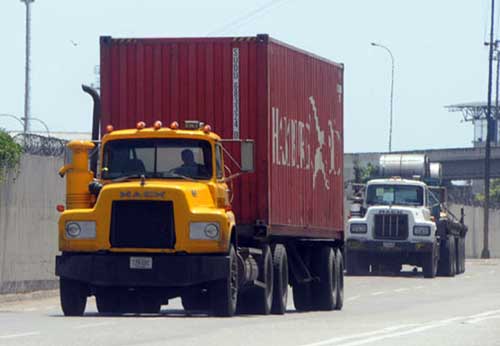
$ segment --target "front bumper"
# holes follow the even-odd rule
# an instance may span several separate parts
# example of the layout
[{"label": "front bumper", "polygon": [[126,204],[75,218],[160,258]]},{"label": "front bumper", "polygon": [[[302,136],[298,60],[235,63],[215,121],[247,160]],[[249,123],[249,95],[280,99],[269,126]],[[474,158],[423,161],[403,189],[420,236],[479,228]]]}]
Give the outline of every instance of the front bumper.
[{"label": "front bumper", "polygon": [[347,239],[345,247],[348,251],[365,252],[375,252],[398,253],[418,253],[431,252],[433,249],[434,243],[421,241],[422,242],[397,241],[385,240],[386,241],[378,240],[354,239]]},{"label": "front bumper", "polygon": [[[116,254],[112,253],[96,254],[81,254],[65,253],[56,257],[56,275],[62,277],[75,280],[97,286],[151,287],[184,287],[227,278],[230,270],[229,265],[229,257],[221,254],[215,255],[145,254]],[[130,257],[152,257],[152,269],[130,269]]]}]

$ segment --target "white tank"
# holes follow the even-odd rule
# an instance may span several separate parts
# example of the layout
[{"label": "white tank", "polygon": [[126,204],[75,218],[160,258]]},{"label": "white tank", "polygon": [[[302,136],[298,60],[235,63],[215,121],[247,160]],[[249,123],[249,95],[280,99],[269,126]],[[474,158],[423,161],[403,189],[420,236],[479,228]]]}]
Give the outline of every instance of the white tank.
[{"label": "white tank", "polygon": [[379,161],[380,171],[381,175],[386,177],[397,176],[407,178],[411,178],[415,176],[425,177],[429,176],[429,158],[424,154],[387,154],[381,156]]},{"label": "white tank", "polygon": [[430,168],[429,166],[430,172],[430,177],[434,179],[441,180],[442,178],[442,164],[438,162],[432,162],[434,163],[430,163]]}]

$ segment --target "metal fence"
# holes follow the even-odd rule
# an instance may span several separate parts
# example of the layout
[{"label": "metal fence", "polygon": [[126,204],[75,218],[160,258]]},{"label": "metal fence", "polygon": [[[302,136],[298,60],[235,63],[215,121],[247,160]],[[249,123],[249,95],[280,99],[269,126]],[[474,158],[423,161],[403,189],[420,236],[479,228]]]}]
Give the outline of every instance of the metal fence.
[{"label": "metal fence", "polygon": [[25,153],[33,155],[44,156],[60,157],[64,155],[66,149],[66,145],[67,141],[58,138],[52,137],[48,137],[35,134],[25,134],[21,133],[14,136],[15,142],[22,146]]}]

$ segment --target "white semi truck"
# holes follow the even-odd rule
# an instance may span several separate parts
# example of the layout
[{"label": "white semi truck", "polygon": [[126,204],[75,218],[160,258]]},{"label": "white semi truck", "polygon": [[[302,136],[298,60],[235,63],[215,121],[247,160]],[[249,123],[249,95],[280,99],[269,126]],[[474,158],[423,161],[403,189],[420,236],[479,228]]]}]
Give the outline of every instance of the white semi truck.
[{"label": "white semi truck", "polygon": [[437,275],[452,276],[465,272],[465,236],[468,228],[463,224],[463,211],[460,219],[456,218],[446,207],[446,188],[439,186],[441,169],[440,164],[431,164],[425,155],[408,155],[393,154],[381,156],[378,177],[368,181],[355,202],[351,207],[351,215],[346,232],[346,270],[349,275],[363,275],[382,267],[393,272],[399,272],[403,264],[422,267],[425,278],[432,278]]}]

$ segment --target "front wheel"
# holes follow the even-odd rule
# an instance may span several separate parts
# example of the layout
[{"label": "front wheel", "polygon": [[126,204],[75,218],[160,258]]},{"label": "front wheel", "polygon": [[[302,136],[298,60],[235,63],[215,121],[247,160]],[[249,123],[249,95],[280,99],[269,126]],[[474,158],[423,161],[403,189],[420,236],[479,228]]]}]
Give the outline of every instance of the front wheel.
[{"label": "front wheel", "polygon": [[435,246],[433,246],[433,250],[429,253],[425,253],[424,255],[423,262],[423,270],[424,278],[434,278],[436,275],[437,271],[437,267],[438,261],[437,250]]},{"label": "front wheel", "polygon": [[238,296],[238,267],[236,251],[233,245],[231,245],[228,256],[229,256],[229,276],[225,279],[216,281],[211,286],[209,290],[211,307],[212,312],[215,316],[226,317],[230,317],[234,315],[236,311]]},{"label": "front wheel", "polygon": [[62,309],[65,316],[82,316],[85,310],[87,300],[88,290],[88,286],[78,281],[60,277],[60,300]]}]

